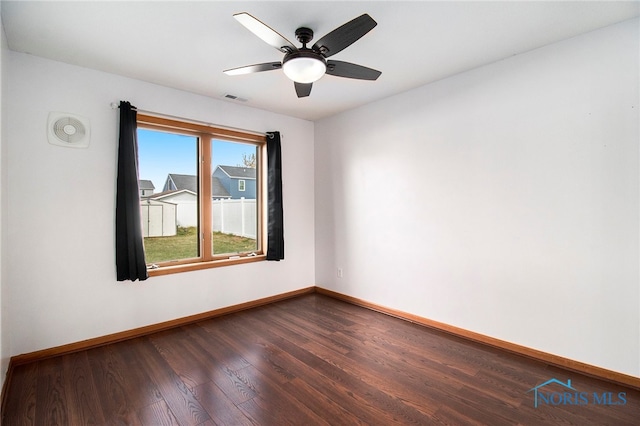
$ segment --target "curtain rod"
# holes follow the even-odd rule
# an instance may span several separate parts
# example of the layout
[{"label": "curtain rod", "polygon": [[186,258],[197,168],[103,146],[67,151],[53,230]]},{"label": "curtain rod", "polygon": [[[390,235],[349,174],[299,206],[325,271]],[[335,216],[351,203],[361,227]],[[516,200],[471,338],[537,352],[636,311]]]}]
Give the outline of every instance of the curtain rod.
[{"label": "curtain rod", "polygon": [[[242,129],[219,125],[212,123],[196,120],[186,118],[167,114],[159,113],[151,111],[143,110],[138,107],[130,106],[138,112],[163,118],[179,120],[189,122],[196,124],[211,126],[222,128],[228,130],[236,131],[255,134],[260,136],[265,135],[271,139],[274,137],[274,134],[269,132],[262,132],[250,130]],[[118,109],[119,105],[113,101],[110,105],[111,109]]]}]

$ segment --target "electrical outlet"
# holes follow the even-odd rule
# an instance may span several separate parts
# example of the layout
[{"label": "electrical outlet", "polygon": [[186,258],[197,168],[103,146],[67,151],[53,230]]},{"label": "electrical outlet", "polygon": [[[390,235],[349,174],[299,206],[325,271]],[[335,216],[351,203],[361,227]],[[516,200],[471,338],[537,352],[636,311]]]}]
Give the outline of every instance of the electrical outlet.
[{"label": "electrical outlet", "polygon": [[341,268],[337,268],[337,277],[339,278],[343,278],[343,269]]}]

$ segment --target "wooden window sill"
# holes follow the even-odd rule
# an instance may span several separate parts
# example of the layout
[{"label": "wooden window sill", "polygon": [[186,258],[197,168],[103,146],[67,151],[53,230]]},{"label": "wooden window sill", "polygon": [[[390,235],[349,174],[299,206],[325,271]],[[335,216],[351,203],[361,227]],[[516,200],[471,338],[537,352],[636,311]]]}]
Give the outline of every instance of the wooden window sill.
[{"label": "wooden window sill", "polygon": [[199,262],[189,263],[185,263],[174,265],[164,265],[156,268],[148,269],[148,276],[151,277],[179,273],[212,268],[257,262],[266,260],[266,255],[262,254],[261,255],[236,257]]}]

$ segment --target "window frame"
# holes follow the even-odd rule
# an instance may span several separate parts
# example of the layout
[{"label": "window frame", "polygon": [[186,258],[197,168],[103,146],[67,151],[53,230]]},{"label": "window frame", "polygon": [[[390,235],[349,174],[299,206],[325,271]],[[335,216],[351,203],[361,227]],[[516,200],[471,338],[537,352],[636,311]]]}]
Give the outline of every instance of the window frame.
[{"label": "window frame", "polygon": [[[155,265],[146,264],[149,277],[211,268],[256,262],[266,260],[267,229],[266,224],[266,198],[267,190],[266,186],[267,174],[266,136],[237,130],[227,129],[199,123],[161,117],[137,113],[137,127],[146,129],[194,136],[198,138],[198,175],[198,202],[199,257],[159,263]],[[212,217],[212,196],[211,177],[213,172],[211,164],[211,151],[213,139],[236,142],[255,144],[257,153],[256,164],[257,242],[257,250],[250,252],[216,255],[212,253],[212,221],[202,219]]]},{"label": "window frame", "polygon": [[243,179],[239,179],[238,182],[238,192],[246,192],[246,181]]}]

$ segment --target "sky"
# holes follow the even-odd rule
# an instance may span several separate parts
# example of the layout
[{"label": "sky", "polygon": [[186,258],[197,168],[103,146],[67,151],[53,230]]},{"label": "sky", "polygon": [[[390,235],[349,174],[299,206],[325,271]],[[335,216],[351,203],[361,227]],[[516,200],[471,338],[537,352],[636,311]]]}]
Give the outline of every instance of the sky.
[{"label": "sky", "polygon": [[[139,128],[138,136],[139,178],[143,180],[151,180],[155,187],[154,193],[162,192],[168,173],[197,175],[197,138],[189,136],[162,132]],[[242,153],[249,155],[255,151],[255,147],[251,145],[224,141],[214,140],[213,145],[213,152],[212,171],[219,165],[237,166],[242,165]]]}]

